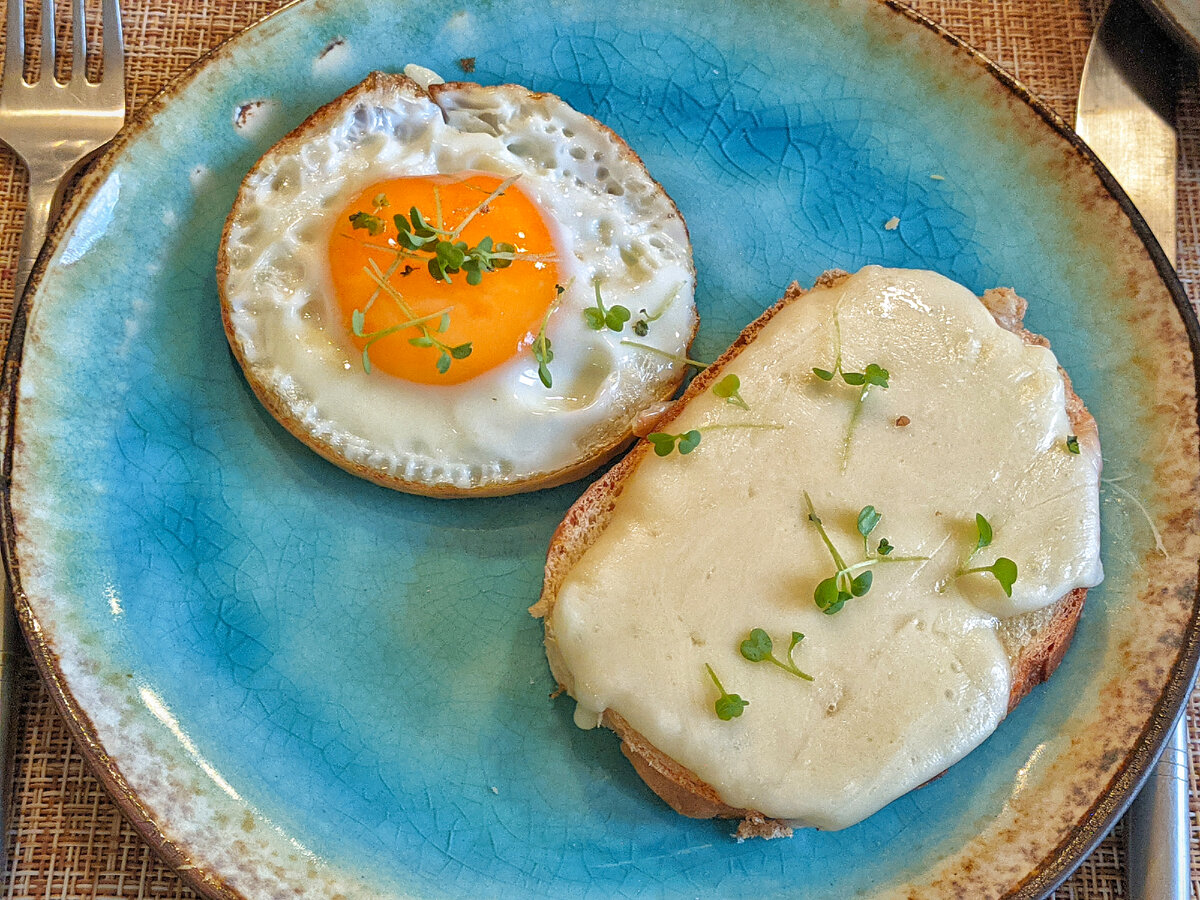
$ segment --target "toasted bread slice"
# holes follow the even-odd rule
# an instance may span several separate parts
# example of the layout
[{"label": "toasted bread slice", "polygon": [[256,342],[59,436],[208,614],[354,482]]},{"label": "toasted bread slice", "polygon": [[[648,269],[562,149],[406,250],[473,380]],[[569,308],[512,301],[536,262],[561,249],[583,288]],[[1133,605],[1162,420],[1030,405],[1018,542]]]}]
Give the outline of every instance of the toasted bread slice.
[{"label": "toasted bread slice", "polygon": [[[573,680],[556,640],[550,617],[565,577],[606,529],[628,478],[654,450],[648,442],[642,442],[578,499],[555,532],[548,552],[542,595],[529,612],[546,622],[545,646],[551,669],[559,684],[568,689]],[[738,838],[791,836],[791,824],[751,809],[737,808],[724,802],[716,789],[650,743],[618,713],[608,708],[600,720],[621,738],[621,749],[642,779],[677,812],[693,818],[742,818]],[[1008,658],[1011,674],[1008,713],[1037,685],[1046,680],[1061,661],[1071,641],[1088,589],[1076,588],[1046,607],[1001,620],[997,632]],[[801,302],[808,292],[792,283],[781,300],[750,324],[716,362],[698,375],[680,399],[667,409],[654,427],[665,432],[693,398],[708,390],[721,378],[727,365],[755,340],[766,324],[786,305]],[[992,289],[980,299],[999,325],[1031,344],[1049,346],[1045,339],[1023,328],[1026,302],[1009,289]],[[1098,446],[1096,423],[1060,368],[1065,387],[1067,415],[1076,436],[1090,446]],[[841,271],[829,271],[819,278],[815,287],[836,287],[851,276]]]}]

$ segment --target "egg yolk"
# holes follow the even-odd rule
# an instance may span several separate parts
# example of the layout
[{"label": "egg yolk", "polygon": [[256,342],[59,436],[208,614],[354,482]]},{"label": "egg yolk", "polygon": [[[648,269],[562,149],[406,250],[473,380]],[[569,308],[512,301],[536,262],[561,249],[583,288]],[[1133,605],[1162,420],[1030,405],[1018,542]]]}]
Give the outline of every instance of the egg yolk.
[{"label": "egg yolk", "polygon": [[[513,358],[532,343],[558,293],[559,273],[551,230],[537,205],[515,182],[493,197],[505,180],[492,174],[470,172],[450,175],[406,176],[374,184],[355,197],[340,213],[329,240],[328,255],[334,293],[346,331],[357,348],[368,352],[370,369],[414,382],[443,385],[462,383]],[[486,239],[515,247],[515,259],[507,267],[481,271],[479,284],[469,284],[467,269],[448,273],[449,283],[433,275],[428,266],[439,240],[447,240],[470,253]],[[410,220],[414,207],[428,226],[440,232],[436,239],[415,250],[401,246],[394,217],[401,214]]]}]

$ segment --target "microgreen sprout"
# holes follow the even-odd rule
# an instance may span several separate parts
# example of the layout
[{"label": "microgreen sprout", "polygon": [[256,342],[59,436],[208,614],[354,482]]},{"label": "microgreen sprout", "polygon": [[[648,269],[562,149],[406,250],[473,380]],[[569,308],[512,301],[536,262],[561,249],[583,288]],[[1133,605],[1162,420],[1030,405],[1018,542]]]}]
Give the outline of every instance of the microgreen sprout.
[{"label": "microgreen sprout", "polygon": [[550,316],[555,312],[558,306],[557,299],[566,290],[562,285],[556,284],[556,301],[549,306],[540,326],[539,331],[531,346],[532,354],[538,365],[538,372],[539,378],[545,388],[552,388],[553,380],[548,365],[553,361],[554,355],[551,342],[546,334],[546,330]]},{"label": "microgreen sprout", "polygon": [[[446,233],[428,223],[418,208],[414,206],[406,217],[402,212],[392,217],[397,230],[397,243],[404,251],[433,253],[427,262],[427,270],[436,281],[451,283],[450,276],[465,271],[468,284],[475,285],[481,283],[483,274],[508,267],[516,257],[516,247],[510,243],[496,242],[488,235],[483,238],[472,248],[464,241],[454,240],[474,213],[452,232]],[[374,235],[380,232],[369,230]]]},{"label": "microgreen sprout", "polygon": [[583,309],[585,319],[589,328],[596,331],[600,331],[607,327],[610,331],[621,332],[631,316],[630,311],[622,305],[615,305],[606,309],[602,300],[600,282],[596,280],[594,284],[595,294],[595,306]]},{"label": "microgreen sprout", "polygon": [[657,313],[650,314],[646,308],[640,308],[638,317],[631,326],[632,333],[640,337],[645,337],[648,333],[650,324],[658,320],[673,303],[682,289],[682,285],[677,285],[673,293],[663,303],[659,308]]},{"label": "microgreen sprout", "polygon": [[834,575],[820,581],[814,591],[814,600],[819,609],[829,615],[839,612],[850,598],[864,596],[870,589],[873,577],[868,567],[875,565],[876,560],[869,559],[852,566],[848,565],[828,536],[821,519],[816,513],[808,493],[804,492],[809,521],[813,523],[832,558],[837,569]]},{"label": "microgreen sprout", "polygon": [[[376,284],[378,291],[386,294],[393,300],[408,319],[406,323],[374,332],[365,332],[365,312],[356,308],[352,314],[352,330],[355,336],[367,339],[362,358],[364,371],[370,374],[371,368],[369,354],[370,346],[380,339],[409,327],[417,327],[421,333],[409,339],[410,345],[421,348],[433,348],[439,351],[436,367],[439,373],[446,374],[453,360],[461,360],[470,356],[472,349],[471,341],[455,345],[448,344],[434,335],[446,333],[449,327],[451,307],[425,317],[417,317],[398,291],[387,282],[387,274],[381,272],[373,259],[364,270]],[[436,319],[438,323],[432,330],[428,324]],[[367,305],[375,299],[376,294]]]},{"label": "microgreen sprout", "polygon": [[977,513],[975,518],[977,539],[975,545],[953,576],[953,580],[968,574],[980,573],[993,575],[1008,597],[1012,597],[1012,588],[1017,578],[1018,572],[1016,562],[1006,557],[999,557],[989,566],[968,567],[970,562],[979,551],[989,546],[992,542],[994,533],[991,524],[982,514]]},{"label": "microgreen sprout", "polygon": [[929,557],[911,556],[891,556],[894,548],[886,538],[880,540],[875,553],[869,550],[869,537],[882,519],[882,515],[872,506],[863,507],[857,515],[857,531],[863,539],[864,559],[851,565],[847,563],[831,540],[814,508],[809,494],[805,491],[804,496],[808,512],[808,519],[816,528],[836,567],[835,573],[819,582],[814,591],[814,603],[829,616],[839,612],[850,599],[863,597],[868,593],[873,583],[872,567],[880,563],[926,561]]},{"label": "microgreen sprout", "polygon": [[654,432],[647,435],[645,439],[654,446],[655,452],[660,457],[669,456],[677,446],[680,454],[685,455],[693,451],[700,444],[702,432],[712,432],[739,429],[762,430],[782,430],[785,426],[775,423],[739,422],[737,423],[722,423],[707,425],[700,429],[693,429],[680,434],[672,434],[664,432]]},{"label": "microgreen sprout", "polygon": [[[388,281],[406,259],[424,259],[429,273],[437,281],[450,283],[452,274],[464,273],[468,284],[479,285],[484,274],[508,267],[519,257],[515,245],[483,237],[474,247],[458,239],[465,226],[518,179],[514,175],[499,184],[450,231],[444,227],[440,194],[435,187],[436,225],[430,223],[417,207],[411,207],[408,214],[400,213],[392,217],[397,235],[387,245],[365,245],[397,255],[385,274],[371,259],[368,273],[378,288],[362,309],[356,309],[352,315],[352,330],[356,337],[368,339],[363,351],[363,371],[371,372],[369,349],[377,340],[417,327],[421,333],[408,339],[412,346],[438,350],[436,365],[439,374],[448,371],[453,360],[465,359],[471,352],[471,341],[451,345],[435,337],[449,329],[449,309],[426,316],[417,316]],[[396,302],[406,319],[405,323],[370,332],[365,331],[365,314],[382,292]],[[348,217],[353,230],[365,230],[373,237],[383,235],[388,224],[378,213],[391,204],[385,193],[374,195],[371,212],[359,210]],[[406,264],[402,275],[408,275],[414,268]],[[432,329],[428,324],[436,320],[438,324]],[[542,349],[549,351],[548,339]]]},{"label": "microgreen sprout", "polygon": [[851,415],[847,428],[843,446],[841,467],[844,472],[848,462],[853,434],[861,414],[864,402],[872,385],[884,389],[888,388],[889,372],[874,363],[869,363],[863,373],[842,373],[843,380],[850,385],[860,387],[859,394]]},{"label": "microgreen sprout", "polygon": [[750,407],[740,395],[740,379],[736,374],[730,373],[715,384],[712,389],[713,394],[730,404],[749,412]]},{"label": "microgreen sprout", "polygon": [[684,433],[678,434],[671,434],[663,432],[654,432],[648,435],[646,439],[653,445],[656,455],[663,457],[669,456],[676,448],[681,455],[687,455],[698,446],[701,440],[701,435],[700,431],[693,429]]},{"label": "microgreen sprout", "polygon": [[414,327],[424,327],[430,322],[435,320],[439,322],[438,328],[444,330],[441,325],[448,325],[447,319],[452,306],[444,310],[425,316],[416,318],[373,332],[364,332],[365,315],[361,310],[355,309],[352,315],[352,331],[354,336],[367,339],[362,354],[362,363],[365,372],[369,374],[371,370],[369,353],[371,346],[379,340],[406,329]]},{"label": "microgreen sprout", "polygon": [[832,370],[816,367],[812,369],[813,374],[822,381],[832,382],[836,376],[840,376],[844,383],[860,390],[846,432],[842,449],[841,468],[844,472],[848,463],[853,434],[858,422],[864,402],[871,388],[888,389],[890,373],[877,363],[868,363],[862,372],[846,372],[843,367],[840,340],[840,325],[836,313],[833,320],[835,343],[835,362]]},{"label": "microgreen sprout", "polygon": [[715,712],[721,721],[728,721],[741,716],[744,709],[750,703],[736,694],[730,694],[725,690],[711,666],[706,663],[705,667],[711,679],[716,686],[720,694],[714,705]]},{"label": "microgreen sprout", "polygon": [[635,320],[631,326],[632,332],[640,337],[645,337],[649,331],[649,325],[661,317],[670,303],[664,305],[657,314],[650,315],[645,308],[639,309],[639,317]]},{"label": "microgreen sprout", "polygon": [[1072,434],[1067,436],[1066,443],[1066,447],[1069,452],[1076,455],[1080,455],[1080,447],[1078,437]]},{"label": "microgreen sprout", "polygon": [[791,642],[788,648],[786,663],[774,656],[772,639],[764,629],[754,628],[740,645],[741,656],[752,662],[766,661],[804,680],[813,681],[813,677],[798,669],[793,658],[793,651],[804,638],[803,633],[792,631]]}]

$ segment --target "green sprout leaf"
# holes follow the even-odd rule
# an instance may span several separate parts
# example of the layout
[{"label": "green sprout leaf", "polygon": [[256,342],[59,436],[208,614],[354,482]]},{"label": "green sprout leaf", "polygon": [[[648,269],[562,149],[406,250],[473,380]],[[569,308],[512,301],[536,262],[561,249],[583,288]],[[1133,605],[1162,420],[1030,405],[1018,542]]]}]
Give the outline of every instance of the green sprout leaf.
[{"label": "green sprout leaf", "polygon": [[1008,597],[1012,597],[1012,589],[1017,579],[1017,567],[1014,561],[1005,557],[1000,557],[990,566],[990,571],[1000,584]]},{"label": "green sprout leaf", "polygon": [[857,519],[857,528],[859,532],[864,538],[868,537],[878,524],[881,519],[881,515],[876,511],[875,507],[870,505],[863,508],[859,513]]},{"label": "green sprout leaf", "polygon": [[737,694],[729,694],[721,697],[715,702],[714,707],[719,718],[724,721],[728,721],[741,715],[743,711],[750,703],[744,700]]},{"label": "green sprout leaf", "polygon": [[656,455],[663,457],[669,456],[673,451],[679,436],[662,432],[655,432],[647,435],[647,439],[654,447]]},{"label": "green sprout leaf", "polygon": [[648,435],[646,439],[654,446],[656,455],[663,457],[669,456],[676,448],[681,455],[685,455],[693,451],[699,444],[701,440],[701,432],[694,429],[680,434],[671,434],[663,432],[655,432]]},{"label": "green sprout leaf", "polygon": [[864,379],[867,384],[877,386],[886,389],[889,385],[888,383],[889,375],[888,371],[874,363],[867,364],[864,374]]},{"label": "green sprout leaf", "polygon": [[987,547],[991,544],[993,537],[993,530],[987,519],[981,514],[977,513],[975,518],[977,530],[977,542],[975,546],[974,552]]},{"label": "green sprout leaf", "polygon": [[760,662],[772,656],[773,643],[768,633],[760,628],[754,628],[746,639],[742,641],[740,647],[741,655],[748,660],[754,662]]},{"label": "green sprout leaf", "polygon": [[495,249],[489,260],[493,269],[503,269],[511,266],[518,251],[515,245],[505,242],[496,242]]},{"label": "green sprout leaf", "polygon": [[412,225],[411,231],[419,237],[428,238],[436,237],[437,232],[425,220],[422,214],[418,208],[414,206],[410,208],[410,218]]},{"label": "green sprout leaf", "polygon": [[712,391],[717,397],[724,399],[730,404],[749,412],[750,407],[740,395],[740,378],[735,374],[729,373],[713,386]]},{"label": "green sprout leaf", "polygon": [[811,370],[817,377],[826,382],[832,381],[835,372],[815,367]]},{"label": "green sprout leaf", "polygon": [[865,571],[851,580],[850,592],[853,597],[862,597],[869,591],[873,580],[873,573],[870,571]]},{"label": "green sprout leaf", "polygon": [[418,251],[437,239],[437,235],[428,229],[422,229],[422,233],[418,233],[407,217],[401,213],[392,217],[397,229],[397,241],[405,250]]},{"label": "green sprout leaf", "polygon": [[459,270],[466,258],[467,244],[463,242],[452,243],[448,241],[439,241],[435,247],[435,255],[446,269]]},{"label": "green sprout leaf", "polygon": [[886,538],[882,538],[879,543],[877,550],[878,555],[885,557],[893,552],[894,548]]},{"label": "green sprout leaf", "polygon": [[835,612],[840,609],[844,602],[841,597],[841,593],[838,588],[836,575],[820,581],[814,591],[814,600],[817,607],[823,611],[828,612],[836,605],[837,609],[832,610]]},{"label": "green sprout leaf", "polygon": [[385,225],[382,219],[372,214],[361,211],[359,211],[349,216],[349,220],[353,229],[365,229],[372,236],[376,236],[380,234],[384,231]]},{"label": "green sprout leaf", "polygon": [[590,329],[599,331],[605,328],[618,333],[622,331],[625,323],[629,321],[631,314],[627,308],[618,304],[610,308],[606,308],[602,299],[600,281],[593,281],[595,294],[595,305],[584,310],[585,321]]},{"label": "green sprout leaf", "polygon": [[611,331],[617,332],[621,332],[625,323],[629,321],[631,315],[628,309],[621,305],[615,305],[609,309],[604,318],[605,324]]},{"label": "green sprout leaf", "polygon": [[1081,453],[1078,437],[1075,435],[1069,435],[1066,440],[1066,446],[1068,451],[1073,454],[1078,455]]}]

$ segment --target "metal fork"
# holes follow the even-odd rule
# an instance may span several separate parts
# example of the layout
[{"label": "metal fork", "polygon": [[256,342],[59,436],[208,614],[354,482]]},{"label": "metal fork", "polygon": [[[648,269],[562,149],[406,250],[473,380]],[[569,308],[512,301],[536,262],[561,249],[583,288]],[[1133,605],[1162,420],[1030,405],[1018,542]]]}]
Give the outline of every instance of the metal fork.
[{"label": "metal fork", "polygon": [[0,139],[15,151],[29,171],[29,200],[14,283],[14,297],[20,299],[32,265],[45,240],[49,221],[69,176],[93,152],[111,140],[121,128],[125,116],[123,40],[118,0],[104,0],[102,11],[102,75],[99,83],[88,82],[85,71],[87,45],[84,0],[72,0],[74,19],[72,65],[68,81],[61,85],[54,76],[55,44],[54,0],[42,0],[41,32],[42,38],[37,80],[31,84],[23,79],[25,0],[11,0],[7,4],[6,30],[7,36],[0,93]]},{"label": "metal fork", "polygon": [[[24,81],[23,68],[25,53],[25,0],[8,0],[0,101],[0,139],[15,151],[29,173],[29,199],[14,280],[14,301],[21,302],[32,266],[44,243],[50,219],[72,174],[87,157],[111,140],[121,128],[125,115],[123,38],[118,0],[102,0],[102,75],[99,83],[86,80],[87,33],[84,0],[72,0],[74,40],[70,76],[64,85],[55,78],[55,17],[53,0],[41,0],[41,53],[34,83]],[[3,779],[0,783],[0,873],[8,871],[6,833],[10,821],[15,735],[13,716],[18,638],[10,585],[6,578],[0,578],[0,749],[3,753]]]}]

